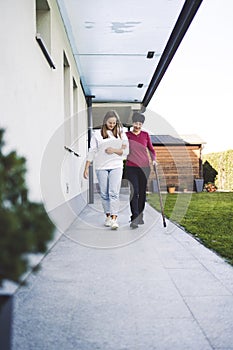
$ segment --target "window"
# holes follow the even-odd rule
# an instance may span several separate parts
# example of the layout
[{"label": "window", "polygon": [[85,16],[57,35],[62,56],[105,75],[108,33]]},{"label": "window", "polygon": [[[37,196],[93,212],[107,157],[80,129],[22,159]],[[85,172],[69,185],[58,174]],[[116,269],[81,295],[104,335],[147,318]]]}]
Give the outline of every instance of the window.
[{"label": "window", "polygon": [[73,142],[76,142],[78,137],[78,89],[77,84],[74,78],[73,79],[73,114],[72,119],[73,123],[72,127],[73,131],[73,136],[72,138]]},{"label": "window", "polygon": [[63,88],[64,94],[64,109],[65,129],[65,144],[70,147],[71,141],[71,91],[71,83],[70,70],[70,66],[67,58],[65,53],[64,52],[63,61],[63,80],[64,84]]},{"label": "window", "polygon": [[47,0],[36,0],[36,39],[42,51],[50,66],[55,70],[55,66],[52,60],[51,55],[51,15],[49,6]]},{"label": "window", "polygon": [[39,34],[43,40],[45,44],[48,51],[50,52],[51,50],[51,30],[50,9],[46,0],[36,0],[36,27],[37,35]]}]

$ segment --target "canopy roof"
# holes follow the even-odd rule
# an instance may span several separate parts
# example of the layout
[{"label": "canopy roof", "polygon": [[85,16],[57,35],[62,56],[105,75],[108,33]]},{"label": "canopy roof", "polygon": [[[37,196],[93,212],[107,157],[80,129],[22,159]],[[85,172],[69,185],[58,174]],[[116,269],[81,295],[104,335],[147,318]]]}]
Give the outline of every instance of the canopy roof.
[{"label": "canopy roof", "polygon": [[120,0],[115,1],[107,0],[57,0],[58,4],[80,74],[81,83],[86,96],[93,96],[92,101],[104,103],[109,102],[138,103],[145,107],[147,106],[166,70],[174,54],[202,1],[198,0]]}]

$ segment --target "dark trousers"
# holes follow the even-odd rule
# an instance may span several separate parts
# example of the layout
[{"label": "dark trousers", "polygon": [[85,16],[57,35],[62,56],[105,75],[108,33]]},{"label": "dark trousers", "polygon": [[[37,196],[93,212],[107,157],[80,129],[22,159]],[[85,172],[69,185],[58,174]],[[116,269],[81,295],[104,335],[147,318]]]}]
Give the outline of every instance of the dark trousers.
[{"label": "dark trousers", "polygon": [[132,217],[131,215],[131,221],[135,220],[136,219],[141,215],[141,217],[145,206],[147,181],[149,177],[150,173],[150,169],[149,167],[145,167],[143,168],[126,166],[126,177],[130,184],[130,205]]}]

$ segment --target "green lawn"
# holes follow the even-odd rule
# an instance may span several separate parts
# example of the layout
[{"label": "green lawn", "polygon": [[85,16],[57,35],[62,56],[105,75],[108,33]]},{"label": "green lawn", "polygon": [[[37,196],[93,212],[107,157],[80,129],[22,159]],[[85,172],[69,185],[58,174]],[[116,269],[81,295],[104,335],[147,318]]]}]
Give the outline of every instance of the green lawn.
[{"label": "green lawn", "polygon": [[[192,193],[162,194],[165,216],[175,222],[179,224],[187,231],[197,238],[207,247],[215,251],[233,265],[233,192],[223,193],[225,192],[215,192],[211,193],[205,192],[200,193]],[[160,211],[160,207],[158,194],[154,193],[147,196],[147,201],[151,206]]]}]

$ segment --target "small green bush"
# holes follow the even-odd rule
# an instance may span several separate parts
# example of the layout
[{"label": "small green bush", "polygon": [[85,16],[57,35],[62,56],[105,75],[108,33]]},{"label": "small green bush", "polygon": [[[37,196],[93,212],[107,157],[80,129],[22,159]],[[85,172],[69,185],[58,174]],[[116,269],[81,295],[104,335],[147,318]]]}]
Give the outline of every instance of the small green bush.
[{"label": "small green bush", "polygon": [[29,256],[30,253],[42,253],[46,251],[47,243],[53,238],[54,226],[48,217],[43,205],[39,203],[30,202],[27,197],[28,190],[25,182],[26,166],[26,159],[17,155],[15,150],[5,155],[3,152],[4,144],[3,135],[4,137],[4,129],[0,129],[0,253],[0,288],[4,280],[10,280],[20,284],[22,275],[30,269]]}]

